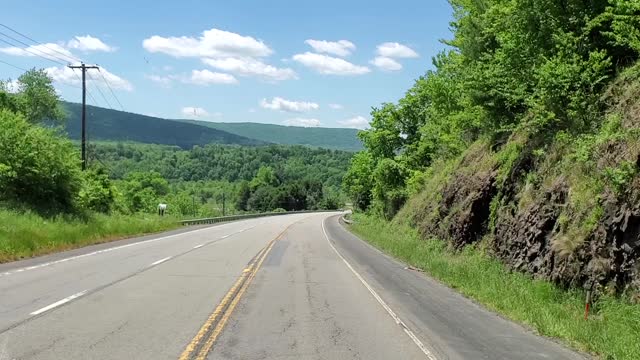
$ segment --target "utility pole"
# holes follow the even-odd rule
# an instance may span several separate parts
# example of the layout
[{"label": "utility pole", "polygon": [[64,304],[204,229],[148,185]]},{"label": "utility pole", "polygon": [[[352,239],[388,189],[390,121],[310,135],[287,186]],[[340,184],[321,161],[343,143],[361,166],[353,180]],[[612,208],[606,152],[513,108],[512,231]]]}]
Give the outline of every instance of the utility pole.
[{"label": "utility pole", "polygon": [[85,170],[87,162],[86,155],[86,73],[87,69],[99,69],[99,66],[88,66],[82,62],[81,65],[68,65],[69,68],[74,69],[82,69],[82,109],[81,142],[82,164],[82,170]]}]

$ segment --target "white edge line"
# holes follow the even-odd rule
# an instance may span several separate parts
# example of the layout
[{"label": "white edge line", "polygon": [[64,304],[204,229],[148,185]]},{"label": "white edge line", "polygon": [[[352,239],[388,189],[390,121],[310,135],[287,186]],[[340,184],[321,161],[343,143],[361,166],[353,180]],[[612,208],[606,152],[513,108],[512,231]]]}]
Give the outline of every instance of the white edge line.
[{"label": "white edge line", "polygon": [[[25,271],[32,270],[82,258],[130,247],[149,243],[179,236],[190,234],[207,230],[211,230],[210,226],[205,228],[199,229],[166,236],[133,243],[96,251],[89,253],[40,264],[0,273],[0,277],[22,272]],[[223,226],[234,224],[236,223],[227,223],[214,227],[218,229]]]},{"label": "white edge line", "polygon": [[49,305],[33,312],[29,314],[32,316],[38,315],[54,308],[62,305],[79,297],[84,295],[87,291],[85,291],[87,290],[80,292],[65,298]]},{"label": "white edge line", "polygon": [[322,230],[327,241],[336,254],[340,257],[347,266],[386,311],[394,320],[399,325],[403,328],[404,331],[411,339],[430,360],[438,360],[433,354],[395,313],[384,301],[377,293],[351,265],[339,252],[330,240],[325,229],[325,222],[327,218],[326,216],[322,222]]},{"label": "white edge line", "polygon": [[197,245],[193,247],[193,249],[197,249],[202,247],[205,245],[203,244],[199,244],[201,245]]},{"label": "white edge line", "polygon": [[154,266],[164,262],[172,258],[172,256],[170,256],[165,258],[164,258],[156,261],[150,264],[150,266]]}]

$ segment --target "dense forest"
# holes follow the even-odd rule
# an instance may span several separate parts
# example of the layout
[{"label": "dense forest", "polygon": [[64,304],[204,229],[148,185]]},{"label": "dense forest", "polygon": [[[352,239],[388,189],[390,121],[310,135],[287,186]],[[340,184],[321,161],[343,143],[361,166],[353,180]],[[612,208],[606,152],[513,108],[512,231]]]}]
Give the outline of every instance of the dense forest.
[{"label": "dense forest", "polygon": [[90,147],[90,155],[108,166],[114,178],[121,179],[132,171],[156,171],[169,180],[193,181],[208,180],[221,180],[231,182],[250,181],[262,166],[273,168],[281,181],[306,180],[318,181],[336,190],[340,187],[342,178],[348,167],[352,153],[337,150],[313,149],[302,146],[288,146],[278,145],[247,147],[238,146],[216,145],[197,146],[189,150],[183,150],[177,147],[129,143],[117,143],[97,142]]},{"label": "dense forest", "polygon": [[306,127],[286,126],[271,124],[253,123],[247,122],[235,123],[213,122],[190,120],[183,120],[196,124],[210,127],[246,137],[259,140],[270,143],[293,145],[308,145],[306,146],[352,151],[361,151],[363,147],[361,142],[357,136],[358,130],[354,129],[340,128],[322,128]]},{"label": "dense forest", "polygon": [[[333,150],[313,149],[301,146],[257,146],[260,142],[205,127],[200,128],[224,136],[223,141],[254,145],[249,147],[218,145],[195,146],[187,151],[179,147],[131,143],[93,143],[88,147],[88,171],[82,171],[78,145],[69,140],[65,131],[66,112],[49,78],[43,70],[32,69],[19,77],[17,91],[10,91],[6,83],[0,82],[0,198],[0,209],[22,213],[31,212],[50,218],[61,216],[88,219],[94,214],[131,215],[156,212],[159,203],[166,203],[168,214],[179,217],[210,216],[249,211],[254,212],[318,209],[336,209],[342,205],[339,189],[341,179],[348,165],[351,153]],[[175,122],[176,128],[161,127],[164,120],[146,119],[161,125],[153,131],[170,131],[165,134],[158,132],[157,136],[168,136],[180,127],[198,127],[190,124]],[[152,123],[141,123],[135,125],[147,127]]]},{"label": "dense forest", "polygon": [[383,104],[373,110],[370,130],[359,133],[366,149],[354,157],[343,186],[358,209],[415,227],[424,239],[437,238],[445,240],[455,249],[478,243],[512,268],[561,284],[619,293],[637,293],[640,287],[640,172],[640,0],[511,0],[450,0],[454,10],[452,38],[444,41],[448,48],[433,58],[433,70],[420,77],[399,102]]}]

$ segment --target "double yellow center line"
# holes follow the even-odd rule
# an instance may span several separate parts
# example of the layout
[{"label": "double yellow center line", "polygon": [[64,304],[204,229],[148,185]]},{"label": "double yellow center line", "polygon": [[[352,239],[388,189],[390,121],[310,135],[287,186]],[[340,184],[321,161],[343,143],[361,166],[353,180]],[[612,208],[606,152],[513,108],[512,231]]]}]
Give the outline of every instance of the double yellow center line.
[{"label": "double yellow center line", "polygon": [[191,359],[204,360],[212,349],[214,343],[219,336],[241,298],[250,284],[277,240],[290,228],[288,227],[272,240],[257,254],[243,271],[241,275],[225,296],[221,302],[206,321],[193,339],[187,346],[179,358],[181,360],[187,360]]}]

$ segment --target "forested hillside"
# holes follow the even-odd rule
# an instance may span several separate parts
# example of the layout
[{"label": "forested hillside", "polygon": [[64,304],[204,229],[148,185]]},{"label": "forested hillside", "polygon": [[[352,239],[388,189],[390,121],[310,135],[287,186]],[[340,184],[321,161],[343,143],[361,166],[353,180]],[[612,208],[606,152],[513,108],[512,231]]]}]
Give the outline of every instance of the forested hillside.
[{"label": "forested hillside", "polygon": [[189,122],[225,131],[246,137],[271,143],[295,145],[305,145],[315,147],[353,151],[358,151],[363,148],[362,144],[357,135],[358,130],[354,129],[338,128],[322,128],[306,127],[284,126],[271,124],[253,123],[247,122],[237,123],[211,122],[188,120],[184,120]]},{"label": "forested hillside", "polygon": [[[169,120],[137,114],[113,110],[92,106],[87,106],[87,132],[90,139],[95,140],[128,141],[157,144],[173,145],[188,149],[196,145],[219,144],[256,145],[265,144],[265,142],[230,133],[225,131],[183,122]],[[80,139],[81,133],[81,104],[64,102],[63,106],[66,113],[65,130],[72,139]]]},{"label": "forested hillside", "polygon": [[317,181],[336,190],[340,187],[342,178],[347,169],[352,154],[344,151],[308,148],[303,146],[289,146],[277,145],[248,147],[221,145],[209,145],[188,150],[183,150],[177,147],[145,144],[101,142],[93,145],[90,150],[91,155],[109,168],[113,177],[117,179],[125,178],[128,173],[139,171],[151,171],[159,173],[168,180],[185,181],[205,181],[209,180],[234,182],[251,180],[261,167],[273,168],[277,177],[283,182],[298,180],[306,180]]},{"label": "forested hillside", "polygon": [[476,243],[515,270],[529,273],[567,287],[593,288],[598,293],[616,293],[640,297],[640,65],[640,0],[612,1],[543,0],[483,1],[452,0],[455,18],[451,25],[454,37],[446,41],[449,47],[433,59],[435,69],[422,76],[398,103],[382,104],[372,112],[371,129],[360,134],[367,150],[356,154],[343,184],[359,209],[414,227],[424,239],[441,238],[457,250]]},{"label": "forested hillside", "polygon": [[[362,150],[362,144],[357,135],[358,130],[342,128],[311,128],[244,122],[246,123],[225,123],[189,120],[171,120],[92,106],[87,106],[89,138],[96,140],[119,141],[132,141],[146,143],[178,146],[184,149],[189,149],[195,145],[220,144],[253,145],[265,144],[302,145],[313,147],[352,151]],[[62,102],[67,114],[65,128],[72,139],[80,139],[81,104]]]}]

